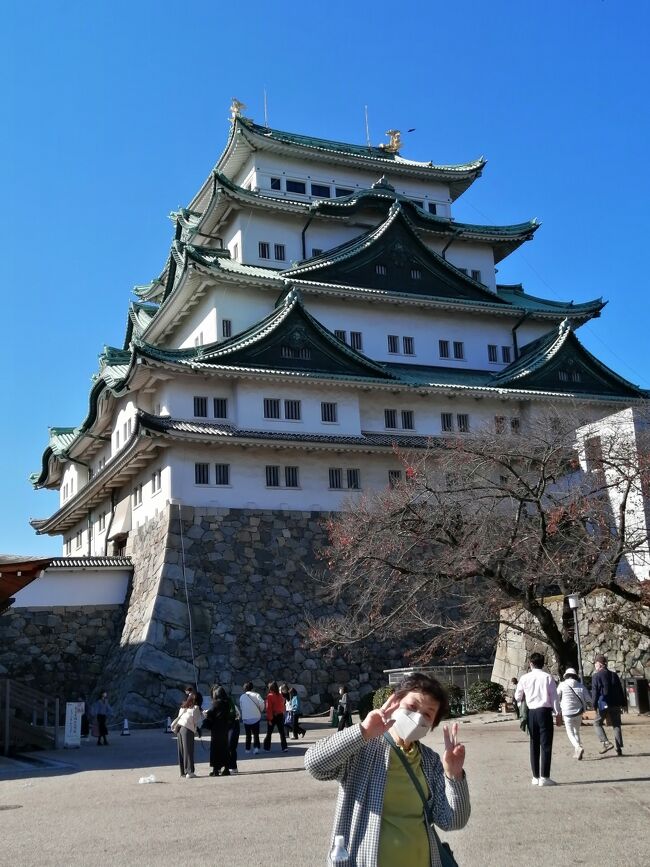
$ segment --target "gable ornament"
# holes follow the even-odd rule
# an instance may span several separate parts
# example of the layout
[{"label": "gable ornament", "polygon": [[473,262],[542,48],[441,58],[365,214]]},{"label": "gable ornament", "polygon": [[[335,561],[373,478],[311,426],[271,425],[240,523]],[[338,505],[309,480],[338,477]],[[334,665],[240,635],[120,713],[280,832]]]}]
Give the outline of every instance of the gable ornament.
[{"label": "gable ornament", "polygon": [[401,130],[391,129],[385,133],[389,138],[389,142],[380,144],[379,147],[388,153],[396,153],[402,148]]}]

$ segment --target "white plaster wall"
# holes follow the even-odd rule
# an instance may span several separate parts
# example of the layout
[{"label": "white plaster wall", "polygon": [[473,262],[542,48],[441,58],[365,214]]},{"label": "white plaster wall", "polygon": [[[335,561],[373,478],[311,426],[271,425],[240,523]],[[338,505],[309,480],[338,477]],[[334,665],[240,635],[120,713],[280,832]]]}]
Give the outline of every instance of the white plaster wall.
[{"label": "white plaster wall", "polygon": [[[344,453],[304,452],[288,448],[279,450],[250,448],[243,451],[227,445],[204,447],[189,444],[185,447],[175,446],[171,453],[173,497],[188,505],[303,510],[340,510],[346,501],[354,502],[365,492],[388,486],[388,469],[400,469],[401,465],[396,457],[390,454],[374,456]],[[230,487],[195,485],[194,463],[211,462],[211,480],[214,481],[214,463],[230,463]],[[265,465],[298,466],[300,487],[296,489],[266,488]],[[361,491],[329,490],[329,467],[360,469]]]},{"label": "white plaster wall", "polygon": [[481,282],[492,291],[496,293],[496,279],[493,248],[486,244],[459,242],[450,244],[445,254],[446,260],[458,268],[466,268],[471,278],[471,270],[479,270],[481,274]]},{"label": "white plaster wall", "polygon": [[[511,330],[515,320],[506,318],[456,314],[429,308],[415,308],[411,306],[397,306],[365,300],[359,302],[321,297],[305,296],[305,305],[309,312],[330,330],[360,331],[363,336],[363,353],[376,360],[467,369],[500,370],[506,366],[501,360],[501,346],[511,346],[511,359],[514,359]],[[415,355],[388,354],[387,334],[414,337]],[[465,360],[440,359],[438,342],[441,338],[450,341],[450,352],[453,356],[453,341],[463,341]],[[499,363],[493,364],[488,361],[488,344],[496,344],[499,348]]]},{"label": "white plaster wall", "polygon": [[125,600],[130,574],[127,570],[88,569],[78,570],[57,569],[45,570],[42,575],[16,594],[14,609],[62,606],[72,606],[114,604],[121,604]]},{"label": "white plaster wall", "polygon": [[[159,455],[136,476],[132,480],[130,486],[131,492],[137,485],[142,485],[142,503],[136,506],[132,492],[131,494],[132,529],[136,529],[144,524],[149,518],[153,517],[164,509],[166,501],[171,495],[171,471],[167,454],[167,450],[163,450]],[[152,475],[158,471],[161,473],[161,488],[154,492]]]},{"label": "white plaster wall", "polygon": [[218,316],[212,292],[210,297],[203,297],[190,314],[183,322],[174,336],[174,344],[179,348],[192,348],[198,345],[204,345],[216,342],[218,338],[217,322]]},{"label": "white plaster wall", "polygon": [[[117,453],[123,449],[125,443],[130,437],[128,430],[129,419],[131,422],[131,433],[133,432],[135,424],[135,416],[137,409],[136,396],[129,396],[121,399],[117,402],[113,416],[113,424],[111,432],[111,457],[115,457]],[[119,447],[117,444],[118,440],[117,435],[119,431]],[[125,437],[125,425],[127,425],[127,433]]]},{"label": "white plaster wall", "polygon": [[235,423],[237,415],[236,394],[234,389],[233,380],[225,379],[221,380],[217,377],[196,375],[182,377],[164,384],[159,391],[159,400],[161,404],[161,412],[174,418],[195,419],[194,412],[194,396],[208,398],[208,417],[200,421],[214,422],[213,403],[213,398],[228,398],[228,422]]}]

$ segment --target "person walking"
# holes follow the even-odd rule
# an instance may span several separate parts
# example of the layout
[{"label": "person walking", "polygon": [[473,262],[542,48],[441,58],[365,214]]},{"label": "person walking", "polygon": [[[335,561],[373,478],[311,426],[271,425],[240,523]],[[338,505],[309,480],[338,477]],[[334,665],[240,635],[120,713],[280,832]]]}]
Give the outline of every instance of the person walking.
[{"label": "person walking", "polygon": [[282,753],[288,750],[286,739],[284,718],[285,712],[285,700],[280,693],[277,682],[274,681],[268,684],[268,693],[266,699],[267,732],[263,743],[264,751],[270,751],[271,745],[271,738],[274,727],[277,727],[280,736]]},{"label": "person walking", "polygon": [[519,703],[524,697],[528,710],[528,725],[530,740],[530,761],[532,773],[531,785],[548,786],[556,785],[550,776],[552,752],[554,715],[559,713],[559,704],[556,685],[551,675],[543,671],[544,659],[542,653],[534,652],[529,657],[530,670],[519,679],[515,692],[515,698]]},{"label": "person walking", "polygon": [[339,790],[331,840],[345,863],[357,867],[393,867],[398,864],[413,867],[439,867],[451,857],[448,853],[441,855],[442,846],[433,824],[446,831],[464,828],[470,816],[469,790],[464,770],[465,748],[458,740],[458,724],[444,727],[444,752],[441,756],[420,742],[449,712],[448,698],[440,682],[420,673],[407,676],[380,709],[372,710],[361,723],[335,733],[311,746],[305,754],[305,769],[318,781],[338,780]]},{"label": "person walking", "polygon": [[[627,709],[627,698],[618,674],[607,667],[608,663],[607,657],[599,654],[595,659],[595,673],[592,678],[592,699],[596,715],[594,722],[594,728],[601,744],[600,754],[604,754],[615,747],[618,756],[622,756],[623,742],[621,726],[621,708]],[[614,733],[614,746],[610,742],[604,729],[607,717]]]},{"label": "person walking", "polygon": [[352,726],[352,719],[348,691],[347,686],[341,686],[339,689],[339,701],[337,711],[339,719],[338,727],[338,731],[342,731],[344,728]]},{"label": "person walking", "polygon": [[94,704],[92,710],[92,714],[95,719],[97,727],[97,745],[108,745],[107,737],[108,733],[107,723],[109,717],[113,716],[113,710],[108,701],[107,691],[102,690],[100,697]]},{"label": "person walking", "polygon": [[245,753],[250,755],[252,742],[253,750],[254,754],[258,754],[260,747],[260,721],[265,708],[264,699],[257,693],[253,691],[253,683],[250,681],[244,684],[244,692],[240,697],[239,702],[241,718],[244,724],[245,732]]},{"label": "person walking", "polygon": [[224,687],[220,686],[214,689],[212,695],[212,705],[205,715],[206,726],[210,729],[210,754],[209,761],[211,768],[209,776],[229,776],[229,735],[232,713],[230,700]]},{"label": "person walking", "polygon": [[194,761],[194,748],[195,734],[201,723],[202,716],[196,691],[191,688],[186,693],[185,701],[181,705],[173,727],[177,730],[177,738],[179,765],[181,777],[188,779],[196,777]]},{"label": "person walking", "polygon": [[299,736],[304,737],[306,733],[305,729],[299,725],[299,721],[301,713],[301,700],[295,687],[290,690],[290,705],[292,716],[292,735],[293,739],[297,740]]},{"label": "person walking", "polygon": [[584,753],[580,732],[582,721],[582,715],[586,710],[590,700],[589,692],[579,680],[577,672],[574,668],[567,668],[563,680],[557,688],[561,711],[568,739],[574,748],[574,758],[582,760]]}]

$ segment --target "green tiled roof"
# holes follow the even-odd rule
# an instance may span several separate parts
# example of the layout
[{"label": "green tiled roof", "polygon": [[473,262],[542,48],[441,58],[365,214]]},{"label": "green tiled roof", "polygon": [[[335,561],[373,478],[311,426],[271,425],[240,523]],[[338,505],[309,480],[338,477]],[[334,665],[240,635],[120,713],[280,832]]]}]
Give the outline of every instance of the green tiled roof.
[{"label": "green tiled roof", "polygon": [[536,312],[546,312],[570,317],[574,320],[597,316],[607,303],[600,298],[576,304],[572,301],[557,301],[541,298],[525,293],[520,283],[513,285],[496,285],[497,293],[499,297],[516,307],[525,311]]}]

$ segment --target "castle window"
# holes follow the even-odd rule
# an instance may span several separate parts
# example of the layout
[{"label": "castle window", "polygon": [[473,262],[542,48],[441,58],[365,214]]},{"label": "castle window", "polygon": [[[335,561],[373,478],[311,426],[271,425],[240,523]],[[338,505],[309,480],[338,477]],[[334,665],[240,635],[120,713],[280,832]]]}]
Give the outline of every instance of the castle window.
[{"label": "castle window", "polygon": [[196,417],[207,418],[208,414],[208,401],[207,397],[201,396],[194,396],[193,400],[194,404],[194,416]]},{"label": "castle window", "polygon": [[230,338],[232,335],[232,319],[222,319],[222,336],[225,338]]},{"label": "castle window", "polygon": [[273,190],[281,190],[281,179],[277,177],[271,177],[270,180],[270,188]]},{"label": "castle window", "polygon": [[574,382],[580,382],[582,378],[581,375],[580,371],[574,370],[571,374],[571,380]]},{"label": "castle window", "polygon": [[459,360],[464,360],[464,343],[460,341],[454,341],[453,344],[454,355],[454,359]]},{"label": "castle window", "polygon": [[201,463],[195,463],[195,484],[200,485],[209,485],[210,465],[207,463],[199,462]]},{"label": "castle window", "polygon": [[330,187],[325,185],[311,183],[311,195],[323,198],[329,198],[331,195]]},{"label": "castle window", "polygon": [[347,469],[347,485],[348,489],[355,490],[359,490],[361,486],[360,483],[360,470],[356,468]]},{"label": "castle window", "polygon": [[232,259],[235,261],[239,261],[239,245],[240,244],[236,243],[233,245],[232,252]]},{"label": "castle window", "polygon": [[323,252],[322,248],[312,248],[312,257],[316,257],[321,255]]},{"label": "castle window", "polygon": [[428,204],[428,209],[430,214],[436,215],[437,213],[437,207],[436,203],[430,202]]},{"label": "castle window", "polygon": [[83,532],[84,531],[80,530],[76,532],[75,541],[75,546],[78,550],[82,545],[83,537]]},{"label": "castle window", "polygon": [[387,335],[388,345],[388,352],[394,354],[399,354],[399,336],[395,335]]},{"label": "castle window", "polygon": [[457,414],[457,419],[458,431],[462,433],[468,433],[470,430],[469,416],[466,414]]},{"label": "castle window", "polygon": [[213,403],[214,419],[228,419],[228,398],[214,398]]},{"label": "castle window", "polygon": [[388,475],[389,488],[394,489],[401,481],[401,470],[389,470]]},{"label": "castle window", "polygon": [[338,419],[337,414],[337,403],[333,402],[321,402],[321,418],[323,423],[337,423]]},{"label": "castle window", "polygon": [[450,357],[449,344],[449,340],[439,340],[439,357],[442,359],[447,359]]},{"label": "castle window", "polygon": [[151,477],[152,493],[157,493],[161,488],[161,470],[157,470],[152,473]]},{"label": "castle window", "polygon": [[397,411],[394,409],[384,409],[385,423],[385,428],[390,429],[397,429]]},{"label": "castle window", "polygon": [[106,521],[106,512],[104,512],[99,515],[98,522],[98,532],[100,533],[105,531]]},{"label": "castle window", "polygon": [[330,489],[342,489],[342,469],[338,468],[329,468],[329,485]]},{"label": "castle window", "polygon": [[497,345],[488,344],[488,361],[491,363],[498,363],[498,349]]},{"label": "castle window", "polygon": [[453,413],[446,413],[441,413],[441,428],[442,432],[453,432]]},{"label": "castle window", "polygon": [[375,271],[377,275],[384,276],[387,274],[387,270],[385,265],[381,264],[377,264],[375,267]]},{"label": "castle window", "polygon": [[266,259],[270,259],[270,246],[269,242],[261,241],[258,245],[259,254],[259,258]]},{"label": "castle window", "polygon": [[420,280],[422,276],[421,270],[419,269],[411,269],[410,273],[411,279],[416,280]]},{"label": "castle window", "polygon": [[334,332],[335,336],[340,340],[345,343],[346,341],[346,332],[345,330],[335,329]]},{"label": "castle window", "polygon": [[499,416],[495,416],[494,420],[495,426],[495,433],[500,435],[505,433],[505,429],[506,421],[505,417]]},{"label": "castle window", "polygon": [[285,246],[284,244],[278,244],[277,242],[274,246],[274,254],[275,260],[279,261],[283,261],[286,259]]},{"label": "castle window", "polygon": [[266,483],[266,487],[280,487],[279,476],[280,467],[276,465],[268,465],[265,467]]},{"label": "castle window", "polygon": [[565,370],[559,370],[558,373],[558,379],[563,382],[568,382],[569,380],[569,373]]},{"label": "castle window", "polygon": [[306,185],[303,181],[290,180],[286,180],[286,191],[295,193],[304,194],[306,193]]},{"label": "castle window", "polygon": [[65,553],[68,557],[69,556],[71,555],[71,551],[72,545],[71,539],[69,539],[65,541]]},{"label": "castle window", "polygon": [[218,463],[215,466],[215,484],[219,486],[230,486],[230,464]]},{"label": "castle window", "polygon": [[411,410],[402,410],[401,412],[402,428],[406,430],[412,430],[415,428],[414,421],[414,412]]},{"label": "castle window", "polygon": [[471,278],[477,282],[481,282],[481,271],[479,270],[472,270],[471,273]]},{"label": "castle window", "polygon": [[520,431],[520,420],[518,417],[514,417],[509,420],[512,434],[518,434]]},{"label": "castle window", "polygon": [[301,420],[301,400],[285,400],[284,403],[285,420],[294,420],[298,421]]},{"label": "castle window", "polygon": [[411,336],[405,336],[402,338],[403,352],[404,355],[415,355],[414,346],[414,338]]},{"label": "castle window", "polygon": [[354,349],[359,351],[363,350],[362,333],[357,331],[350,331],[350,346]]},{"label": "castle window", "polygon": [[296,466],[285,466],[284,470],[285,472],[285,488],[299,488],[299,468]]},{"label": "castle window", "polygon": [[280,399],[274,399],[264,398],[264,418],[269,419],[280,419]]},{"label": "castle window", "polygon": [[343,197],[347,196],[352,195],[353,191],[352,189],[345,188],[339,187],[335,187],[335,197]]},{"label": "castle window", "polygon": [[133,488],[133,507],[141,506],[142,502],[142,491],[143,487],[141,483]]},{"label": "castle window", "polygon": [[511,361],[511,346],[501,346],[502,359],[503,363],[509,364]]},{"label": "castle window", "polygon": [[296,348],[286,345],[281,345],[281,356],[282,358],[309,360],[311,357],[311,351],[309,347]]}]

